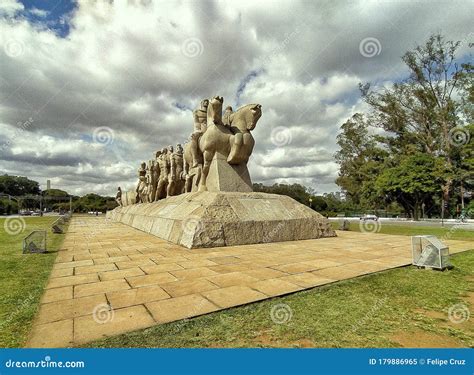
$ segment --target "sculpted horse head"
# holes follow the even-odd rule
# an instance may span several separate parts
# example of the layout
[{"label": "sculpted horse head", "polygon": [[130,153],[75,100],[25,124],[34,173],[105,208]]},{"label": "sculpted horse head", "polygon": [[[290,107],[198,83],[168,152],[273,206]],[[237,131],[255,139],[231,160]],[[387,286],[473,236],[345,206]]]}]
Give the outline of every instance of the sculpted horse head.
[{"label": "sculpted horse head", "polygon": [[230,115],[229,121],[231,130],[234,135],[230,140],[230,146],[231,146],[229,154],[227,158],[227,163],[235,165],[245,163],[247,162],[253,150],[255,142],[253,137],[250,132],[255,128],[258,121],[262,115],[261,106],[260,104],[249,104],[240,108],[235,112]]},{"label": "sculpted horse head", "polygon": [[259,104],[249,104],[240,108],[235,112],[231,114],[229,120],[231,128],[233,127],[236,129],[231,129],[235,132],[237,128],[239,132],[245,132],[252,131],[255,127],[262,114],[261,109],[262,106]]}]

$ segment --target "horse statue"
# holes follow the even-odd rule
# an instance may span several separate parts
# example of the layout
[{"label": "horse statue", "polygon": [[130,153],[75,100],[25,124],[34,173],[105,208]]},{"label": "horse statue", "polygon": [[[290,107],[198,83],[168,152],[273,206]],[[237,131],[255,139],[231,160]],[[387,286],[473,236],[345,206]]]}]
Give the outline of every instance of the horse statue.
[{"label": "horse statue", "polygon": [[[222,115],[223,97],[216,96],[210,100],[207,109],[207,126],[205,131],[200,137],[198,143],[198,148],[202,157],[200,161],[198,169],[190,167],[193,161],[190,143],[186,144],[184,151],[185,171],[190,178],[195,178],[199,186],[198,191],[207,191],[207,178],[212,160],[217,153],[222,154],[230,165],[246,165],[253,150],[255,142],[251,132],[255,127],[262,113],[260,104],[249,104],[242,107],[230,114],[226,119],[225,125],[222,120]],[[192,184],[187,181],[186,186],[186,192],[189,192]]]}]

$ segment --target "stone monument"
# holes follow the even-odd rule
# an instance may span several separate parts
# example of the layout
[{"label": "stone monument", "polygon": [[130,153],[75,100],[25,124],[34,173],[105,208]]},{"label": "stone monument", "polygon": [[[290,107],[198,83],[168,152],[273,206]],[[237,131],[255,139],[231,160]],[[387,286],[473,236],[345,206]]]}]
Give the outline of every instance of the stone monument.
[{"label": "stone monument", "polygon": [[229,105],[223,113],[223,97],[216,96],[202,101],[199,108],[193,111],[194,130],[184,148],[179,144],[162,148],[148,164],[142,163],[138,171],[139,180],[135,191],[122,194],[121,205],[106,214],[108,219],[121,222],[169,241],[190,248],[224,246],[309,239],[336,236],[330,224],[322,215],[286,196],[253,192],[251,180],[247,165],[255,144],[252,133],[263,112],[260,104],[248,104],[234,111]]}]

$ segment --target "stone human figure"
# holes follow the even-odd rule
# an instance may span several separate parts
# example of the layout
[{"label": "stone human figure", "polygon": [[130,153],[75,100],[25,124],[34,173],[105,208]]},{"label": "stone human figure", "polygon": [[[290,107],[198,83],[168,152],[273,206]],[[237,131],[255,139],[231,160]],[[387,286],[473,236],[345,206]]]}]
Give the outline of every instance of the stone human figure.
[{"label": "stone human figure", "polygon": [[207,109],[209,104],[209,100],[207,99],[203,99],[200,104],[200,107],[196,109],[193,111],[194,127],[194,131],[197,132],[204,133],[206,129],[207,121]]},{"label": "stone human figure", "polygon": [[233,112],[233,110],[231,106],[227,106],[224,113],[222,120],[222,121],[224,125],[230,127],[231,123],[231,116]]},{"label": "stone human figure", "polygon": [[152,197],[154,180],[153,181],[154,175],[153,177],[155,167],[154,164],[154,160],[149,160],[147,164],[146,171],[146,186],[147,188],[145,194],[145,199],[143,199],[147,202],[152,202],[151,197]]},{"label": "stone human figure", "polygon": [[136,203],[144,202],[142,199],[144,194],[146,190],[146,172],[147,174],[146,167],[146,163],[142,162],[140,167],[138,171],[138,175],[139,179],[138,184],[136,190],[137,195],[136,199]]},{"label": "stone human figure", "polygon": [[166,198],[167,194],[168,177],[170,168],[169,164],[168,152],[168,148],[163,148],[159,156],[157,161],[160,172],[157,187],[155,198],[155,202],[160,199]]},{"label": "stone human figure", "polygon": [[197,167],[201,162],[201,157],[198,146],[199,139],[202,134],[206,131],[207,127],[207,111],[209,100],[204,98],[199,105],[201,106],[193,111],[194,127],[194,131],[190,137],[190,148],[192,155],[193,160],[192,167]]},{"label": "stone human figure", "polygon": [[119,206],[123,206],[122,201],[122,192],[121,187],[118,187],[117,194],[116,192],[116,197],[115,199],[117,203]]},{"label": "stone human figure", "polygon": [[156,194],[160,173],[160,169],[158,163],[158,159],[161,154],[161,151],[157,151],[155,154],[155,158],[152,162],[151,173],[151,186],[150,197],[149,195],[150,202],[154,202],[156,199]]},{"label": "stone human figure", "polygon": [[169,158],[170,162],[170,174],[168,180],[169,182],[167,191],[167,195],[170,196],[178,195],[183,193],[184,187],[184,166],[183,149],[181,144],[177,144],[175,152],[171,153]]}]

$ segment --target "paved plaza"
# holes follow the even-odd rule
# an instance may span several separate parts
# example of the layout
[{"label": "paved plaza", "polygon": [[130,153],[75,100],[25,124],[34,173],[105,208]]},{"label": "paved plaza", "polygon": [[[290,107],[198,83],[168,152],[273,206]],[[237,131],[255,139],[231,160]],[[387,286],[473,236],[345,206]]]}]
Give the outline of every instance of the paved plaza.
[{"label": "paved plaza", "polygon": [[[353,232],[338,232],[338,237],[322,239],[189,250],[119,223],[113,223],[97,217],[73,217],[42,298],[40,308],[27,344],[28,347],[64,347],[80,345],[100,338],[208,313],[379,271],[411,264],[411,237]],[[452,254],[472,248],[472,242],[446,240]]]}]

